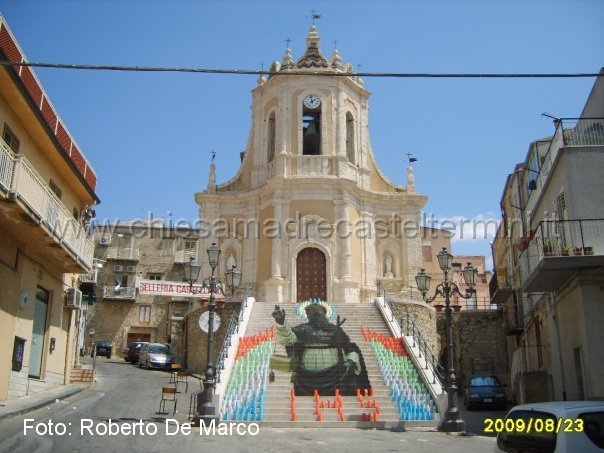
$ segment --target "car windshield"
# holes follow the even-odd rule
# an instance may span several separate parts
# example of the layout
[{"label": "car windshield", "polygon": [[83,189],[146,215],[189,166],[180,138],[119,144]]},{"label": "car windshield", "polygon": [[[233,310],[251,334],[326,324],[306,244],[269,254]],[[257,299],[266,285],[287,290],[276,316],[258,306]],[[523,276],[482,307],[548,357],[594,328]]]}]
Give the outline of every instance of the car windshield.
[{"label": "car windshield", "polygon": [[160,353],[167,354],[169,353],[169,349],[167,347],[158,345],[153,345],[148,348],[148,352],[151,353],[158,354]]},{"label": "car windshield", "polygon": [[[498,434],[497,439],[498,448],[507,451],[546,452],[554,452],[556,447],[556,433],[543,428],[546,426],[556,426],[557,418],[551,413],[529,410],[517,410],[510,413],[505,420],[514,420],[512,425],[518,429],[507,432],[505,430]],[[528,429],[524,430],[518,427],[528,427],[529,423],[536,428],[529,431]]]},{"label": "car windshield", "polygon": [[478,376],[480,377],[475,377],[471,378],[469,385],[472,386],[501,386],[501,384],[497,377],[493,376]]},{"label": "car windshield", "polygon": [[604,449],[604,412],[591,412],[579,414],[578,418],[584,421],[584,433],[592,443],[601,449]]}]

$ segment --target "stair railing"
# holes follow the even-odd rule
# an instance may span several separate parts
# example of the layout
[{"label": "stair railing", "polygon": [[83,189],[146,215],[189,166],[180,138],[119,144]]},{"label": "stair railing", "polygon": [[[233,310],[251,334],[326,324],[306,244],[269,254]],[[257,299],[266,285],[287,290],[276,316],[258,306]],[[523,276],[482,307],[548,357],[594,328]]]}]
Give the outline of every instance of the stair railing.
[{"label": "stair railing", "polygon": [[407,309],[406,316],[406,323],[401,318],[401,325],[406,324],[405,335],[412,338],[412,347],[417,347],[419,351],[418,358],[422,358],[422,352],[425,362],[425,369],[431,371],[433,377],[432,384],[435,384],[437,379],[440,385],[444,387],[445,381],[445,368],[439,363],[437,359],[429,348],[427,340],[423,337],[422,333],[414,319],[410,319],[410,314]]},{"label": "stair railing", "polygon": [[426,383],[428,383],[435,399],[444,392],[444,369],[438,362],[428,347],[428,343],[422,335],[418,326],[414,320],[408,319],[406,333],[403,329],[403,320],[399,321],[396,317],[395,312],[384,288],[378,281],[377,288],[377,296],[376,303],[393,336],[397,338],[402,338],[418,369],[424,375]]},{"label": "stair railing", "polygon": [[229,350],[232,345],[232,338],[233,334],[237,334],[248,305],[248,299],[251,293],[252,282],[247,282],[244,292],[244,296],[238,311],[232,314],[224,337],[221,349],[218,355],[215,373],[216,373],[216,383],[221,382],[221,372],[225,367],[225,362],[228,357]]},{"label": "stair railing", "polygon": [[[251,296],[253,284],[248,282],[244,290],[244,295],[238,311],[233,313],[229,321],[220,351],[218,355],[215,369],[216,377],[216,384],[215,395],[222,395],[227,383],[234,360],[229,360],[229,350],[235,355],[240,339],[236,336],[243,327],[244,331],[246,315],[249,320],[249,313],[253,304],[253,300]],[[197,399],[197,395],[203,391],[203,389],[192,393],[190,397],[189,410],[189,417],[191,418],[192,414],[196,414]],[[225,382],[221,382],[222,372],[228,367]]]}]

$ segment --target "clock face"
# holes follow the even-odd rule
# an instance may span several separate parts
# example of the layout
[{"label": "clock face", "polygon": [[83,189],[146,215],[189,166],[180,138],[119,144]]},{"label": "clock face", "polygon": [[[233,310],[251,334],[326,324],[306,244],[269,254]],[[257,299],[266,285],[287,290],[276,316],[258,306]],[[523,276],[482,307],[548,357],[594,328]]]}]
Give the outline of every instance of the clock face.
[{"label": "clock face", "polygon": [[319,107],[321,103],[320,99],[316,96],[314,95],[310,95],[305,98],[303,102],[306,107],[310,109],[315,109]]},{"label": "clock face", "polygon": [[[208,333],[209,331],[209,317],[210,311],[205,311],[207,312],[202,313],[199,319],[199,327],[203,332]],[[216,332],[220,326],[221,321],[219,315],[215,313],[214,316],[213,328],[213,332]]]}]

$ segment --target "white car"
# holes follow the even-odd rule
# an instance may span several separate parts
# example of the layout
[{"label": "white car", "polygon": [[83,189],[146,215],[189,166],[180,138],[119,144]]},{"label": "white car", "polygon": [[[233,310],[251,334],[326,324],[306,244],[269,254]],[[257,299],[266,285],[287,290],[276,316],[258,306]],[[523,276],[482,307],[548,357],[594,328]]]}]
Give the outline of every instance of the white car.
[{"label": "white car", "polygon": [[604,452],[604,401],[553,401],[519,405],[511,408],[505,419],[485,419],[485,431],[496,432],[497,436],[495,448],[495,452],[548,452],[563,453],[578,452],[582,453],[599,452]]}]

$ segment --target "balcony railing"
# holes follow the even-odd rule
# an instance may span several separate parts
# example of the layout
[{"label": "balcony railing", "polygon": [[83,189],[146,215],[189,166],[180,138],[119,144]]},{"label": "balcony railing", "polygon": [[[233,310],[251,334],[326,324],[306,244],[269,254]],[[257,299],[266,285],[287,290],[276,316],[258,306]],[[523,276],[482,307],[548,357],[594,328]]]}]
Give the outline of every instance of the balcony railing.
[{"label": "balcony railing", "polygon": [[588,119],[563,119],[557,120],[557,126],[547,151],[543,157],[539,168],[531,169],[537,174],[534,180],[534,187],[529,194],[529,199],[525,208],[526,212],[533,212],[538,199],[544,185],[548,178],[555,160],[561,148],[568,147],[577,147],[604,146],[604,118],[590,118]]},{"label": "balcony railing", "polygon": [[522,333],[524,329],[524,320],[522,310],[518,307],[510,306],[509,309],[504,310],[504,323],[506,335],[518,335]]},{"label": "balcony railing", "polygon": [[103,298],[108,299],[115,299],[134,300],[136,296],[136,287],[119,287],[121,288],[113,287],[105,287],[103,290]]},{"label": "balcony railing", "polygon": [[[520,260],[522,281],[525,291],[536,292],[557,290],[571,274],[582,268],[596,267],[601,266],[604,259],[604,219],[587,219],[583,220],[543,221],[537,227],[533,238],[530,242],[528,247],[523,253]],[[551,276],[542,278],[538,274],[549,273]]]},{"label": "balcony railing", "polygon": [[79,222],[74,218],[70,212],[55,195],[25,156],[21,155],[15,155],[5,142],[0,138],[0,188],[9,196],[19,200],[31,210],[48,232],[57,239],[59,243],[73,253],[84,266],[90,268],[92,264],[94,245]]}]

